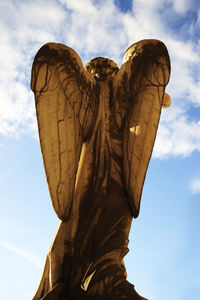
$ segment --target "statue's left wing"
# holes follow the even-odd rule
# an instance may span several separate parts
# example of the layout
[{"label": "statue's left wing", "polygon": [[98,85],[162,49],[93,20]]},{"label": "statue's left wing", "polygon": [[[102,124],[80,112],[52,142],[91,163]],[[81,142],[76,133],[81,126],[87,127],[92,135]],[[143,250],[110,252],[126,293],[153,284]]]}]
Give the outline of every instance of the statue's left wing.
[{"label": "statue's left wing", "polygon": [[125,53],[123,63],[120,69],[113,79],[113,89],[115,105],[115,115],[118,126],[122,126],[123,134],[123,176],[125,191],[126,191],[133,216],[137,217],[139,213],[140,203],[143,186],[147,169],[152,152],[159,122],[162,105],[165,100],[165,88],[168,82],[170,73],[170,63],[167,49],[163,43],[157,40],[144,40],[130,46]]},{"label": "statue's left wing", "polygon": [[77,170],[79,162],[82,144],[89,134],[93,124],[98,107],[98,98],[93,87],[95,81],[89,73],[84,68],[81,60],[77,53],[72,49],[64,45],[55,43],[48,43],[39,50],[34,60],[32,71],[31,87],[35,95],[36,108],[37,114],[40,141],[47,180],[53,206],[58,217],[63,220],[66,220],[69,214],[73,199]]}]

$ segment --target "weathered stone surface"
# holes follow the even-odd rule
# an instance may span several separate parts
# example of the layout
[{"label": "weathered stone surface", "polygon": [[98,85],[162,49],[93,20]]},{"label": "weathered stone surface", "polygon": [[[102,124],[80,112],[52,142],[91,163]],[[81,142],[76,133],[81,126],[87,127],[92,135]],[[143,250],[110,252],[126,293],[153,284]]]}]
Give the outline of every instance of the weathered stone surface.
[{"label": "weathered stone surface", "polygon": [[52,202],[55,212],[61,221],[54,239],[48,253],[44,270],[38,290],[33,299],[57,300],[78,299],[145,299],[138,295],[131,284],[126,279],[126,273],[123,258],[128,251],[128,239],[132,218],[138,216],[139,212],[141,195],[147,169],[156,135],[162,106],[167,107],[170,103],[169,98],[165,93],[165,87],[168,83],[170,71],[170,63],[167,50],[162,42],[155,40],[144,40],[130,46],[125,53],[123,64],[120,69],[112,60],[99,57],[90,61],[84,69],[81,59],[74,50],[62,44],[48,43],[39,50],[34,60],[32,71],[31,87],[35,95],[40,141],[46,175]]}]

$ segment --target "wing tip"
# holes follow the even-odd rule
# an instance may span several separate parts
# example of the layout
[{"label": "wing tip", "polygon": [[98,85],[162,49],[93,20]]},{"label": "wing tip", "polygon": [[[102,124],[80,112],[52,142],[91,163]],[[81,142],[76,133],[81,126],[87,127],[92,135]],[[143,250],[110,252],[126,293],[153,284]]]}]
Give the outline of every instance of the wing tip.
[{"label": "wing tip", "polygon": [[165,84],[166,86],[169,81],[170,74],[171,70],[170,60],[167,48],[163,42],[159,40],[153,39],[147,39],[139,41],[133,44],[125,51],[123,60],[123,64],[127,62],[131,59],[135,59],[137,57],[142,55],[143,56],[143,60],[145,60],[145,65],[149,62],[151,62],[150,66],[151,68],[152,62],[160,64],[163,67],[165,67],[164,72],[166,73],[165,75],[165,79],[164,86]]}]

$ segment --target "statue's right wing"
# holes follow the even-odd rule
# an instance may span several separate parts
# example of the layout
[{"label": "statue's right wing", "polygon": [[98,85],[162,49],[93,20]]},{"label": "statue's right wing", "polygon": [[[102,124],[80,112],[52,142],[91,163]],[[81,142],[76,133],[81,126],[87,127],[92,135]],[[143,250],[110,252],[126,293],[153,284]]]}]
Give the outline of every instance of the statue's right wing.
[{"label": "statue's right wing", "polygon": [[140,206],[141,196],[148,165],[151,157],[160,117],[161,109],[165,100],[165,88],[169,80],[170,72],[170,62],[168,52],[164,44],[157,40],[144,40],[130,46],[125,53],[123,63],[119,71],[114,77],[113,82],[115,105],[115,109],[116,119],[120,125],[122,119],[123,141],[123,175],[124,187],[127,194],[129,203],[134,217],[138,217]]},{"label": "statue's right wing", "polygon": [[95,81],[89,73],[84,68],[81,60],[77,53],[72,49],[64,45],[55,43],[48,43],[41,48],[36,55],[33,64],[32,70],[31,87],[35,95],[36,108],[40,141],[46,175],[53,206],[58,217],[62,220],[66,220],[69,214],[73,199],[77,170],[83,141],[87,138],[93,125],[98,107],[98,98],[93,87],[95,85]]}]

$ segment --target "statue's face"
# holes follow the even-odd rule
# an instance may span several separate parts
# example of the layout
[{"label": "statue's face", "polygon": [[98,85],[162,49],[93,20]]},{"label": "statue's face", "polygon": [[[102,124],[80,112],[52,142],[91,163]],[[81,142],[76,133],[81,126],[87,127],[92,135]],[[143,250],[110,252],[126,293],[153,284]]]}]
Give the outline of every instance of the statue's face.
[{"label": "statue's face", "polygon": [[93,75],[96,80],[98,80],[103,81],[116,74],[119,69],[116,63],[113,61],[107,58],[98,57],[88,62],[85,67],[87,71]]}]

